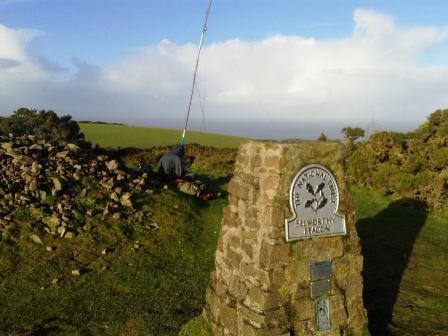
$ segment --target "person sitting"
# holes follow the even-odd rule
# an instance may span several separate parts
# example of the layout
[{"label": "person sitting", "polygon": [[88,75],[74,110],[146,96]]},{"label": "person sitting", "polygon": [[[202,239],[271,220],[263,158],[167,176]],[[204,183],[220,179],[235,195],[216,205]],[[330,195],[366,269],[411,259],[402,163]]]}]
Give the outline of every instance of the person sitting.
[{"label": "person sitting", "polygon": [[182,161],[182,159],[185,153],[184,146],[182,145],[177,145],[173,150],[169,152],[164,154],[159,161],[158,175],[162,180],[167,182],[172,181],[177,178],[182,178],[186,174],[186,170]]},{"label": "person sitting", "polygon": [[181,192],[206,200],[213,198],[211,192],[206,192],[207,187],[202,181],[195,179],[195,175],[193,173],[189,173],[186,169],[182,159],[185,153],[184,146],[182,145],[177,145],[173,150],[163,155],[159,161],[159,165],[158,172],[160,179],[166,182],[174,182],[177,187]]}]

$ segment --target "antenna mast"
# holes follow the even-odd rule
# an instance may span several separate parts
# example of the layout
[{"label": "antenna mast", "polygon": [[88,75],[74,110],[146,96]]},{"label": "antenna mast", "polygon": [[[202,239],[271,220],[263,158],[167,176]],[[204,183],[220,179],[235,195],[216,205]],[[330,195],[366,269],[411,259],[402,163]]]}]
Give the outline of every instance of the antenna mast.
[{"label": "antenna mast", "polygon": [[207,26],[208,18],[212,3],[212,0],[210,0],[208,6],[205,17],[205,20],[200,40],[198,51],[195,68],[193,78],[193,82],[192,84],[187,113],[185,124],[185,126],[183,130],[182,136],[180,144],[183,145],[185,141],[185,136],[188,124],[192,101],[195,86],[198,66],[204,38],[207,30]]}]

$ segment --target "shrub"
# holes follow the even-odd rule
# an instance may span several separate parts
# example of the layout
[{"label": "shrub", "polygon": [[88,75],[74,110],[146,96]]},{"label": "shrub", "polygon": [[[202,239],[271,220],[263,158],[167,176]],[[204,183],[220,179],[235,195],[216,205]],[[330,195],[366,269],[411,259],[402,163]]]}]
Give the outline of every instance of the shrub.
[{"label": "shrub", "polygon": [[391,132],[380,132],[375,134],[368,140],[356,147],[349,158],[348,163],[349,175],[352,181],[361,184],[370,186],[376,190],[394,194],[399,197],[410,197],[426,203],[432,209],[439,210],[447,207],[448,199],[448,110],[437,110],[427,118],[427,121],[414,131],[409,133]]},{"label": "shrub", "polygon": [[76,121],[72,120],[72,117],[69,115],[58,117],[56,113],[52,111],[30,109],[26,108],[18,108],[10,117],[0,120],[0,127],[1,133],[6,134],[11,133],[17,136],[33,135],[40,139],[62,142],[85,142],[83,133],[80,132],[80,128]]},{"label": "shrub", "polygon": [[322,132],[318,138],[316,139],[319,141],[328,141],[328,137]]}]

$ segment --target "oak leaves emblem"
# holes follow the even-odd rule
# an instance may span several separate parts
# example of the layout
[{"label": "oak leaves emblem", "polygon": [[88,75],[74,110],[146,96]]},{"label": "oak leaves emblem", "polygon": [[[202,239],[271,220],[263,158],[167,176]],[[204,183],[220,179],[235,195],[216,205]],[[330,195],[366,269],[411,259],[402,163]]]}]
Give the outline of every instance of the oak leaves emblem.
[{"label": "oak leaves emblem", "polygon": [[316,186],[316,187],[315,191],[310,183],[306,183],[306,189],[311,196],[312,194],[312,198],[307,200],[304,205],[305,208],[311,208],[315,213],[319,209],[325,206],[328,200],[325,196],[322,190],[325,186],[325,185],[324,181]]}]

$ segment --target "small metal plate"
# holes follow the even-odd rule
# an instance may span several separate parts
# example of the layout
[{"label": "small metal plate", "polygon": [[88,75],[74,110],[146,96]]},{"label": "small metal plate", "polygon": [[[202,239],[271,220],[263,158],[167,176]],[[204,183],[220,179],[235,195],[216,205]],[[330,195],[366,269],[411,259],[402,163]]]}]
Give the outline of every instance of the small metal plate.
[{"label": "small metal plate", "polygon": [[311,281],[313,281],[321,279],[330,279],[332,275],[332,260],[323,260],[325,261],[314,262],[310,264],[310,275]]},{"label": "small metal plate", "polygon": [[325,331],[330,329],[331,328],[330,323],[330,309],[329,298],[327,297],[321,297],[316,299],[315,304],[316,302],[315,306],[316,326],[318,331]]},{"label": "small metal plate", "polygon": [[312,281],[310,285],[311,293],[311,297],[314,298],[324,295],[328,295],[331,294],[331,280],[329,279],[325,279],[323,280],[318,280],[313,282]]}]

